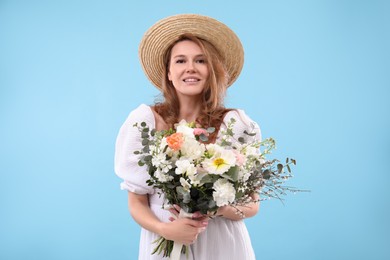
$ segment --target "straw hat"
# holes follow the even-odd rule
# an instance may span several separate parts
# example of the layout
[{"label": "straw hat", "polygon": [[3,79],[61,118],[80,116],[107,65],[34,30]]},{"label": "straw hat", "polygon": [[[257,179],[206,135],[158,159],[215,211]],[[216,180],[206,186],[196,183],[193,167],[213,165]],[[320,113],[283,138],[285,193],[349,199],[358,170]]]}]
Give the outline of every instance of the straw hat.
[{"label": "straw hat", "polygon": [[210,17],[194,14],[182,14],[168,17],[161,20],[154,24],[145,34],[139,46],[139,56],[142,67],[146,75],[153,85],[160,89],[163,75],[163,71],[164,65],[163,58],[168,48],[183,34],[188,33],[211,43],[220,53],[222,57],[229,76],[228,87],[236,80],[242,70],[244,59],[244,53],[242,45],[236,34],[228,27],[224,24]]}]

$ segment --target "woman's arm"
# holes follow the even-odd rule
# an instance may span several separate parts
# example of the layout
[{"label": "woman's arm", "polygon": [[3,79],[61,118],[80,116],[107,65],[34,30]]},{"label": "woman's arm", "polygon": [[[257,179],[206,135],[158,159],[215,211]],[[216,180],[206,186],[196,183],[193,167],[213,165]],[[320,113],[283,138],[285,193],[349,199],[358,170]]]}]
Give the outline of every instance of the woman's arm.
[{"label": "woman's arm", "polygon": [[207,221],[201,221],[185,218],[178,219],[168,223],[161,222],[150,209],[149,204],[148,195],[140,195],[132,192],[128,192],[128,201],[129,209],[130,213],[136,222],[144,228],[161,236],[169,240],[176,241],[183,244],[188,245],[194,243],[199,233],[205,229],[207,225]]},{"label": "woman's arm", "polygon": [[[253,202],[243,206],[237,206],[237,208],[235,208],[231,206],[224,206],[218,209],[217,213],[215,214],[218,216],[224,217],[228,219],[236,221],[245,218],[254,217],[252,216],[256,215],[259,210],[260,204],[259,202]],[[255,201],[259,201],[259,195],[257,194],[253,194],[252,197]],[[237,210],[239,210],[245,215],[243,216],[239,214],[238,214]]]}]

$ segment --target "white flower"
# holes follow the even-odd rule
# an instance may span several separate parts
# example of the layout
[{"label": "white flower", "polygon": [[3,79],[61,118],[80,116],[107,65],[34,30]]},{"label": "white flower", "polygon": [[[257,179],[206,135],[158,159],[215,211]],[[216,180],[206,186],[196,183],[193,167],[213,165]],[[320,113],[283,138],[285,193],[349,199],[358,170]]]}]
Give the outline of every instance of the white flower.
[{"label": "white flower", "polygon": [[165,162],[166,162],[166,155],[164,153],[160,153],[152,157],[152,162],[153,166],[158,167]]},{"label": "white flower", "polygon": [[205,151],[205,146],[194,139],[189,138],[185,137],[185,140],[181,148],[181,150],[182,156],[186,157],[194,161],[200,159],[201,155],[202,157]]},{"label": "white flower", "polygon": [[233,166],[235,166],[236,162],[236,157],[233,151],[229,150],[220,150],[222,151],[217,151],[214,155],[214,156],[209,159],[205,159],[205,160],[202,165],[210,174],[216,174],[220,175],[226,172]]},{"label": "white flower", "polygon": [[215,201],[217,206],[219,207],[227,205],[233,202],[235,198],[235,194],[236,192],[234,188],[232,183],[230,183],[227,179],[223,179],[221,178],[214,183],[213,188],[214,189],[213,196],[214,201]]},{"label": "white flower", "polygon": [[246,146],[248,147],[245,147],[244,151],[245,155],[249,156],[252,155],[258,155],[259,153],[259,149],[255,147],[251,146]]},{"label": "white flower", "polygon": [[186,121],[182,119],[176,127],[176,132],[181,133],[186,137],[188,137],[194,139],[195,139],[195,137],[193,133],[194,129],[188,126]]},{"label": "white flower", "polygon": [[159,181],[163,183],[173,180],[173,177],[165,173],[158,169],[157,169],[154,174],[154,175]]},{"label": "white flower", "polygon": [[214,156],[216,153],[220,153],[223,149],[222,147],[216,144],[207,144],[206,147],[207,151],[210,156]]},{"label": "white flower", "polygon": [[185,174],[192,165],[193,168],[193,165],[189,160],[185,158],[181,158],[175,163],[177,167],[175,170],[175,173],[179,175],[181,174]]},{"label": "white flower", "polygon": [[189,192],[191,187],[191,186],[182,176],[180,179],[180,182],[184,190],[184,191]]}]

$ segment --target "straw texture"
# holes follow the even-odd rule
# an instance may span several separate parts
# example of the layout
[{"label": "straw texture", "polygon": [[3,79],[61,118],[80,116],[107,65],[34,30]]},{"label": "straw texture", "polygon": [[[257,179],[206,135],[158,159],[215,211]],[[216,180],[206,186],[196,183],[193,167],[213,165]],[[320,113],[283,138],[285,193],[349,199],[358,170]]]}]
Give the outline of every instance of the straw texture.
[{"label": "straw texture", "polygon": [[228,27],[224,24],[212,18],[205,16],[193,14],[182,14],[168,17],[159,21],[148,30],[141,41],[139,48],[139,56],[142,67],[146,75],[153,85],[160,89],[163,75],[163,71],[164,65],[163,58],[169,46],[179,38],[183,34],[188,33],[207,41],[214,45],[220,53],[222,57],[229,76],[228,86],[232,85],[239,75],[242,69],[244,60],[244,53],[242,45],[236,34]]}]

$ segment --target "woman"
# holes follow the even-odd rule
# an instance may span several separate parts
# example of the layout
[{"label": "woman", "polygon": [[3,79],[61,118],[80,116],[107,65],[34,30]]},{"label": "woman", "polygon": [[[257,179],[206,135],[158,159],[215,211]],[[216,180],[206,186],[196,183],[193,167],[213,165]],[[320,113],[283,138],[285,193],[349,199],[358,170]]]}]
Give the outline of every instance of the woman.
[{"label": "woman", "polygon": [[[138,158],[133,152],[142,148],[140,135],[137,128],[132,126],[136,123],[145,122],[153,129],[161,130],[173,128],[174,124],[184,119],[188,122],[193,122],[205,128],[212,126],[217,130],[208,138],[211,143],[218,139],[219,130],[226,129],[226,124],[231,118],[235,118],[234,133],[240,133],[254,129],[257,134],[256,138],[260,139],[260,128],[241,110],[227,109],[223,107],[223,100],[226,90],[238,77],[243,65],[243,48],[237,36],[225,25],[211,18],[198,15],[176,15],[164,19],[158,22],[147,31],[140,45],[140,58],[144,71],[153,84],[162,91],[165,100],[152,106],[142,105],[132,111],[121,129],[116,142],[115,171],[124,181],[121,185],[122,189],[128,190],[128,199],[130,212],[135,221],[142,226],[140,245],[139,259],[162,259],[161,255],[151,254],[155,246],[153,242],[160,236],[190,246],[190,259],[255,259],[250,239],[241,215],[237,214],[237,210],[229,206],[221,207],[217,213],[217,217],[211,219],[198,213],[194,214],[192,219],[184,218],[174,219],[171,214],[176,215],[179,208],[168,210],[162,209],[163,199],[145,182],[149,177],[144,167],[138,166]],[[257,202],[239,208],[247,218],[253,216],[258,212],[259,206]],[[181,259],[187,259],[184,254]]]}]

